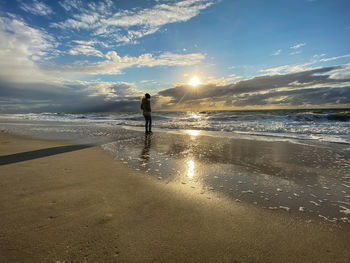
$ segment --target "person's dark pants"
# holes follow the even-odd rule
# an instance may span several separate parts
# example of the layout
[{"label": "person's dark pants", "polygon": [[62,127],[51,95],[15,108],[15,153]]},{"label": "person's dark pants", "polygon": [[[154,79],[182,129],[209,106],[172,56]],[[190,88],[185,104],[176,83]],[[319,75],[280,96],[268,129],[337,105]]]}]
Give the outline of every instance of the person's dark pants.
[{"label": "person's dark pants", "polygon": [[145,121],[145,128],[146,132],[150,132],[151,131],[152,121],[151,115],[147,116],[148,115],[144,115]]}]

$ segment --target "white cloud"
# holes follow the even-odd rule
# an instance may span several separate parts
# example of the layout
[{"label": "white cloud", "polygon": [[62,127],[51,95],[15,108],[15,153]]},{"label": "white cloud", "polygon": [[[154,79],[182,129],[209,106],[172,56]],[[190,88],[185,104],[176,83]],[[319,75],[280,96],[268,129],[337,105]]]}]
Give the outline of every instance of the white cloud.
[{"label": "white cloud", "polygon": [[44,77],[42,73],[38,70],[38,67],[35,61],[42,60],[55,53],[55,39],[46,32],[45,31],[33,28],[27,25],[24,21],[13,16],[11,19],[2,17],[0,17],[0,78],[9,80],[20,81],[28,81],[39,76]]},{"label": "white cloud", "polygon": [[104,56],[102,52],[89,45],[79,45],[73,48],[69,51],[69,54],[74,55],[78,55],[82,54],[88,56],[95,56],[102,57]]},{"label": "white cloud", "polygon": [[298,49],[306,45],[306,43],[300,43],[295,45],[289,48],[293,49]]},{"label": "white cloud", "polygon": [[80,45],[96,46],[97,45],[107,48],[109,47],[109,45],[102,41],[96,40],[97,39],[92,39],[90,40],[73,40],[72,42],[77,44]]},{"label": "white cloud", "polygon": [[346,80],[350,80],[350,63],[348,64],[342,65],[338,70],[332,71],[335,72],[335,73],[330,76],[331,79]]},{"label": "white cloud", "polygon": [[[330,76],[331,79],[345,80],[345,79],[349,80],[350,78],[350,71],[342,73],[336,73]],[[350,85],[350,81],[347,85],[349,86]]]},{"label": "white cloud", "polygon": [[314,58],[317,59],[315,58],[320,58],[325,56],[327,54],[323,53],[321,54],[316,54],[312,57]]},{"label": "white cloud", "polygon": [[104,97],[104,101],[109,101],[113,100],[114,101],[120,99],[124,99],[129,97],[142,96],[143,92],[136,89],[136,87],[134,84],[126,82],[87,82],[83,84],[88,87],[84,90],[87,91],[87,96],[90,97],[96,97],[100,96]]},{"label": "white cloud", "polygon": [[346,54],[348,55],[338,56],[332,57],[319,60],[322,62],[326,62],[336,60],[338,59],[350,57],[350,54]]},{"label": "white cloud", "polygon": [[301,51],[300,50],[296,50],[298,51],[290,52],[289,55],[294,55],[301,54]]},{"label": "white cloud", "polygon": [[59,23],[52,23],[51,26],[63,29],[75,29],[73,30],[88,29],[93,30],[93,35],[114,36],[117,42],[134,43],[134,40],[155,33],[163,26],[170,23],[185,22],[198,15],[203,10],[212,5],[217,0],[186,0],[174,3],[170,2],[155,5],[151,8],[142,9],[120,10],[112,14],[113,6],[113,1],[107,0],[99,4],[93,3],[88,4],[88,8],[82,8],[81,0],[74,0],[70,1],[66,0],[60,3],[63,8],[68,11],[74,8],[81,11],[81,13],[76,14],[71,18]]},{"label": "white cloud", "polygon": [[43,15],[43,16],[52,14],[53,12],[53,11],[49,6],[44,3],[37,0],[33,0],[33,1],[31,4],[27,3],[22,3],[20,4],[20,8],[27,12],[31,13],[35,15]]},{"label": "white cloud", "polygon": [[170,4],[163,4],[157,5],[152,8],[148,9],[144,9],[139,11],[124,11],[116,13],[110,18],[104,21],[107,26],[127,27],[136,26],[144,26],[152,28],[162,26],[169,23],[182,22],[187,21],[192,18],[198,15],[200,11],[213,4],[205,0],[188,0]]},{"label": "white cloud", "polygon": [[242,78],[242,77],[235,74],[230,74],[229,76],[225,77],[218,78],[214,77],[211,76],[204,80],[206,84],[222,85],[226,85],[230,83],[232,83]]},{"label": "white cloud", "polygon": [[56,27],[63,29],[74,29],[78,30],[83,29],[94,29],[98,27],[98,23],[101,16],[97,13],[90,13],[88,14],[84,13],[82,14],[76,14],[74,15],[74,19],[70,18],[65,21],[66,22],[56,23],[52,23],[51,26]]},{"label": "white cloud", "polygon": [[67,11],[69,11],[73,9],[77,9],[82,6],[83,2],[80,0],[66,0],[62,1],[59,1],[59,4]]},{"label": "white cloud", "polygon": [[[310,66],[313,65],[318,61],[312,61],[304,63],[292,65],[286,65],[260,70],[260,72],[267,72],[266,76],[267,75],[280,75],[292,73],[296,73],[305,71],[314,70],[320,69],[320,67],[314,67]],[[338,76],[337,78],[345,79],[344,75],[350,70],[350,64],[343,64],[345,65],[335,67],[326,71],[328,75],[331,71],[333,75],[329,75],[332,76]],[[317,73],[320,75],[323,73]]]},{"label": "white cloud", "polygon": [[94,64],[84,65],[74,65],[71,67],[66,68],[66,70],[78,72],[82,72],[88,74],[120,74],[122,69],[133,67],[144,67],[167,66],[188,66],[197,64],[202,61],[205,57],[204,55],[199,53],[195,53],[183,55],[179,54],[175,54],[167,52],[160,55],[156,57],[151,54],[146,53],[141,55],[137,57],[131,57],[127,56],[121,57],[114,51],[110,51],[105,55],[107,60],[99,62]]},{"label": "white cloud", "polygon": [[304,71],[312,68],[307,68],[307,66],[309,66],[314,63],[310,62],[306,62],[308,63],[304,63],[293,65],[285,65],[271,68],[265,69],[260,70],[260,72],[266,72],[268,76],[269,75],[279,75],[289,73],[294,73]]},{"label": "white cloud", "polygon": [[29,26],[23,21],[14,17],[10,18],[12,19],[0,17],[0,80],[6,80],[12,82],[44,82],[49,79],[53,79],[58,75],[64,77],[73,78],[78,74],[120,74],[123,69],[133,67],[179,66],[188,66],[200,63],[205,57],[202,53],[182,54],[176,54],[167,52],[156,56],[147,53],[136,57],[126,56],[119,56],[114,50],[104,54],[95,47],[95,45],[101,45],[100,41],[92,40],[87,41],[81,40],[75,40],[72,42],[76,45],[68,52],[72,55],[79,55],[94,56],[106,58],[103,61],[91,63],[87,61],[81,62],[75,62],[70,65],[62,66],[53,63],[47,64],[45,68],[40,68],[42,61],[56,52],[56,40],[45,31],[33,28]]},{"label": "white cloud", "polygon": [[92,10],[97,11],[101,13],[110,13],[110,10],[113,5],[113,1],[111,0],[106,0],[98,3],[94,3],[94,2],[88,4],[89,8]]},{"label": "white cloud", "polygon": [[271,55],[276,56],[277,56],[281,54],[282,50],[283,49],[280,49],[278,50]]}]

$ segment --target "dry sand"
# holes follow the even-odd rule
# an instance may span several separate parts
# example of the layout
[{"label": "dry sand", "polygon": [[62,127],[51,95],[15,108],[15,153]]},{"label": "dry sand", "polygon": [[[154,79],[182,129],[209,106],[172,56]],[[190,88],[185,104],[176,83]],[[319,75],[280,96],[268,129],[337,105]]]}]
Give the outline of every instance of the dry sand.
[{"label": "dry sand", "polygon": [[303,219],[291,215],[287,212],[269,211],[247,204],[233,202],[222,196],[192,191],[174,183],[167,184],[126,167],[98,147],[74,146],[62,141],[50,141],[36,140],[0,133],[0,262],[256,262],[350,262],[350,229],[319,221],[308,223]]}]

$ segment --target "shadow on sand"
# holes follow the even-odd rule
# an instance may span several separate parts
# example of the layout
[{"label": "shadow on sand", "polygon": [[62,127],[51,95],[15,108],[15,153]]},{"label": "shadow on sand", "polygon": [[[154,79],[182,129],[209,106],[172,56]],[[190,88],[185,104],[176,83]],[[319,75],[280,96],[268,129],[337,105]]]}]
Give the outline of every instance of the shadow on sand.
[{"label": "shadow on sand", "polygon": [[0,165],[6,165],[35,159],[40,158],[51,156],[64,153],[69,152],[80,150],[87,148],[96,146],[96,144],[79,144],[75,145],[71,145],[54,147],[43,149],[25,152],[8,155],[0,156]]}]

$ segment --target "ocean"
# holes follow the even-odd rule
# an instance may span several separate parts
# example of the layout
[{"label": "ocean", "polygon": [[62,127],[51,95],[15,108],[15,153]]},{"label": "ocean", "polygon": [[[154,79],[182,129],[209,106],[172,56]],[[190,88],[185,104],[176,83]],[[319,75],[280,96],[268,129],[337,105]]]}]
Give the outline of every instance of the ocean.
[{"label": "ocean", "polygon": [[63,139],[78,143],[86,143],[99,146],[125,165],[147,176],[152,176],[167,183],[173,182],[189,189],[198,189],[202,194],[209,193],[223,195],[239,202],[243,202],[266,209],[295,214],[309,219],[317,217],[333,223],[350,224],[350,109],[328,109],[326,110],[285,110],[239,111],[173,112],[154,112],[152,116],[154,134],[150,135],[144,133],[144,119],[140,112],[126,113],[86,113],[82,114],[62,113],[50,113],[6,114],[0,115],[0,131],[43,139]]},{"label": "ocean", "polygon": [[[154,130],[161,131],[173,131],[192,130],[206,132],[208,134],[225,137],[230,136],[249,138],[253,138],[256,140],[288,140],[317,141],[337,143],[350,144],[350,109],[319,109],[315,110],[272,110],[250,111],[217,111],[195,112],[154,112],[152,116],[153,126]],[[140,112],[132,112],[130,113],[89,113],[83,114],[61,113],[45,113],[13,114],[0,116],[0,120],[10,119],[53,122],[57,122],[68,125],[73,123],[88,126],[92,128],[100,127],[100,132],[108,136],[108,128],[121,127],[128,129],[142,129],[144,123],[144,119]]]}]

